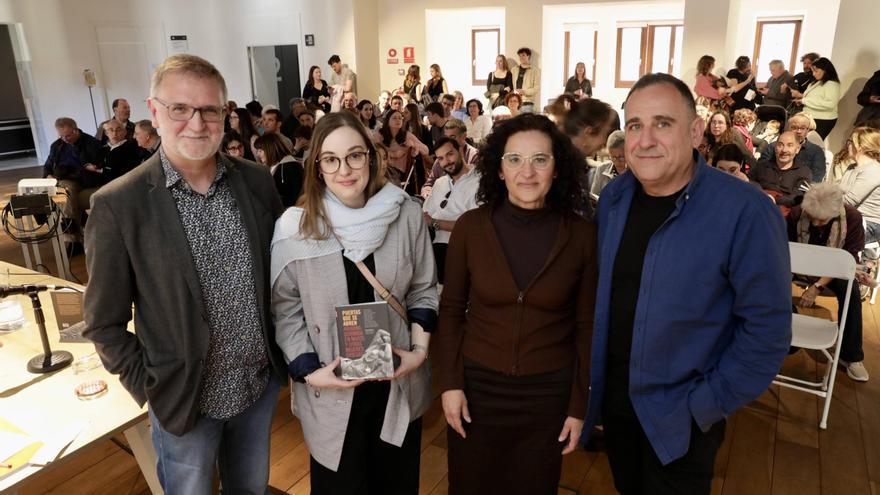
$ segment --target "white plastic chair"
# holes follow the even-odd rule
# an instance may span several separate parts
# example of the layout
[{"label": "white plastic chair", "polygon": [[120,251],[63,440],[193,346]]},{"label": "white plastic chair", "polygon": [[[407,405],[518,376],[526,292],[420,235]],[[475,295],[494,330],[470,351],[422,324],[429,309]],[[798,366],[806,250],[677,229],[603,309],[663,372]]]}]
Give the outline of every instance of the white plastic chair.
[{"label": "white plastic chair", "polygon": [[[807,349],[818,350],[829,360],[821,382],[812,382],[778,374],[773,383],[782,386],[810,393],[824,398],[824,405],[820,425],[820,429],[826,429],[834,385],[835,371],[838,365],[843,333],[845,327],[856,267],[855,261],[850,253],[841,249],[790,242],[791,268],[792,273],[817,277],[828,277],[847,280],[847,291],[840,318],[838,323],[820,318],[797,314],[792,314],[792,346]],[[828,351],[832,349],[833,355]]]}]

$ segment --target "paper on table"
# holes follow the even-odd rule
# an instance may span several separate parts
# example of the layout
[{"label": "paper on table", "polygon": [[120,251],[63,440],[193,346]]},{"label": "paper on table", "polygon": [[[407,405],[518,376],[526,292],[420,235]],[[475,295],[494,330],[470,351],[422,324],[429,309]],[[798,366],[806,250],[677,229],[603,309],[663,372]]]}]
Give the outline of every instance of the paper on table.
[{"label": "paper on table", "polygon": [[7,431],[0,430],[0,461],[6,460],[16,454],[35,441],[35,439],[31,438],[26,435]]},{"label": "paper on table", "polygon": [[72,424],[68,427],[52,435],[48,435],[44,438],[45,444],[30,461],[31,464],[40,465],[44,465],[54,461],[61,451],[76,439],[76,437],[88,427],[89,423],[85,421],[79,421]]}]

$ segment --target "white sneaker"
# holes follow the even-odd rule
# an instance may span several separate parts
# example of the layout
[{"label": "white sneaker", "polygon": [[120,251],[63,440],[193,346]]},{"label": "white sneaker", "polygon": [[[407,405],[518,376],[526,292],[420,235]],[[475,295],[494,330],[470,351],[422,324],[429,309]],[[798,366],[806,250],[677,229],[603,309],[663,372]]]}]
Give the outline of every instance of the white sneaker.
[{"label": "white sneaker", "polygon": [[869,375],[862,361],[849,363],[851,362],[840,361],[840,365],[846,368],[847,376],[855,381],[863,382],[867,382],[869,379]]}]

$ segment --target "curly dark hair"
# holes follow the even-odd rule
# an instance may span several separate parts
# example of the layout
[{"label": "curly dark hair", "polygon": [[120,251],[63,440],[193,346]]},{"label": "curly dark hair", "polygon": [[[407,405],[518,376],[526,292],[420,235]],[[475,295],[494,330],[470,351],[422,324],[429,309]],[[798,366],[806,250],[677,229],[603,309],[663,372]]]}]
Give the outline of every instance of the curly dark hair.
[{"label": "curly dark hair", "polygon": [[543,133],[549,137],[552,143],[555,177],[545,200],[545,206],[561,213],[573,212],[583,204],[584,193],[581,186],[586,170],[585,157],[573,144],[571,140],[561,132],[553,122],[543,115],[533,114],[522,114],[516,117],[498,123],[492,133],[488,135],[480,152],[476,170],[480,173],[480,181],[476,199],[494,209],[502,205],[508,196],[508,192],[505,183],[500,177],[504,149],[510,137],[520,132],[535,131]]}]

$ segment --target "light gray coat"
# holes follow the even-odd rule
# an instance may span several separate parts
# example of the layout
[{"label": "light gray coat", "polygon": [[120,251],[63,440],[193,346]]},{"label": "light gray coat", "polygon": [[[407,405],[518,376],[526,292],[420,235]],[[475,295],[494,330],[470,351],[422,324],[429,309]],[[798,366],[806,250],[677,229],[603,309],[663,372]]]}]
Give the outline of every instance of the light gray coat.
[{"label": "light gray coat", "polygon": [[[305,353],[316,352],[322,364],[331,363],[338,354],[338,339],[335,307],[349,303],[342,251],[307,258],[309,247],[304,242],[291,239],[272,244],[273,267],[279,259],[291,259],[277,271],[273,268],[272,293],[272,311],[276,329],[276,340],[288,363]],[[438,309],[436,268],[429,236],[420,208],[415,201],[406,200],[401,207],[400,215],[389,227],[383,244],[373,253],[378,280],[407,308]],[[310,454],[321,464],[336,472],[339,464],[354,393],[354,389],[316,391],[303,383],[293,382],[293,412],[300,420]],[[402,379],[392,381],[380,439],[396,446],[402,445],[409,423],[423,415],[431,404],[430,381],[430,366],[428,362]],[[391,310],[392,346],[409,350],[411,343],[409,330],[403,320]],[[299,215],[295,209],[289,209],[277,223],[298,221]],[[377,302],[382,299],[374,292]]]}]

